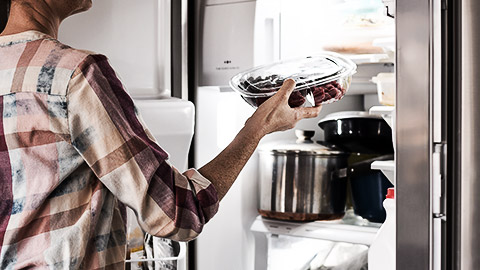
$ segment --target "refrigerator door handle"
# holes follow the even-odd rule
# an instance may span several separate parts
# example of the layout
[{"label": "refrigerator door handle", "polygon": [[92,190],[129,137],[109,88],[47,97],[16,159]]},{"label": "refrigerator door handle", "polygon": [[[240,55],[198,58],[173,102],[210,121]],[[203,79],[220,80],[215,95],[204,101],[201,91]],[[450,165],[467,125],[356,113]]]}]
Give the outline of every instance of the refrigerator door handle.
[{"label": "refrigerator door handle", "polygon": [[266,37],[268,37],[266,41],[265,51],[265,55],[269,55],[267,61],[272,62],[278,61],[280,58],[280,33],[279,18],[276,18],[273,17],[269,18],[265,18],[265,25]]},{"label": "refrigerator door handle", "polygon": [[431,193],[432,203],[432,270],[442,270],[442,259],[443,247],[445,239],[443,237],[443,233],[445,226],[446,217],[445,206],[445,190],[446,168],[445,164],[446,156],[446,144],[434,144],[433,148],[434,150],[432,157],[432,189]]},{"label": "refrigerator door handle", "polygon": [[432,269],[435,270],[441,270],[442,268],[442,223],[444,222],[441,217],[438,217],[433,219],[432,230],[433,228],[432,251],[432,265],[433,265]]},{"label": "refrigerator door handle", "polygon": [[444,162],[445,152],[444,154],[445,144],[434,144],[434,152],[432,155],[432,212],[434,218],[440,218],[445,216],[444,208],[445,202],[444,203],[445,198],[444,194],[445,170]]}]

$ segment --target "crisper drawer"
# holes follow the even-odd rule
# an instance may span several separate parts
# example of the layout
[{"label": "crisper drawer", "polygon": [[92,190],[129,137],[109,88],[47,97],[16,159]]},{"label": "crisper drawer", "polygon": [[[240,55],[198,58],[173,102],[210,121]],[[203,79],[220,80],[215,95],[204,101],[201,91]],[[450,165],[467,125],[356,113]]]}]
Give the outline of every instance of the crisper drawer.
[{"label": "crisper drawer", "polygon": [[265,254],[265,248],[267,256],[255,256],[255,269],[273,269],[277,270],[286,269],[292,270],[297,269],[317,269],[326,270],[341,266],[339,269],[360,270],[366,269],[368,258],[368,247],[373,241],[381,224],[377,223],[372,223],[355,216],[347,211],[346,218],[334,221],[320,221],[299,223],[267,219],[258,216],[252,224],[251,229],[255,236],[255,254]]},{"label": "crisper drawer", "polygon": [[368,247],[367,245],[338,242],[308,238],[303,238],[285,235],[279,235],[271,234],[267,236],[268,255],[267,266],[263,269],[272,270],[332,270],[337,269],[360,270],[364,270],[368,269]]}]

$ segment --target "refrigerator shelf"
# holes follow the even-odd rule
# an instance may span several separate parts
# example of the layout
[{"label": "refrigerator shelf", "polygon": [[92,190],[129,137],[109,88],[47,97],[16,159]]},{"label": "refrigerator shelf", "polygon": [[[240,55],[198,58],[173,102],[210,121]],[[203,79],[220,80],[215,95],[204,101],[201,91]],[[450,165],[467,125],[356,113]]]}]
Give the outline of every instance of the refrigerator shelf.
[{"label": "refrigerator shelf", "polygon": [[382,172],[394,186],[395,184],[394,178],[395,176],[395,161],[393,160],[389,160],[385,161],[374,161],[371,165],[371,169],[374,170],[381,170]]},{"label": "refrigerator shelf", "polygon": [[378,115],[382,116],[387,123],[392,129],[392,134],[394,131],[394,121],[393,116],[394,118],[395,107],[393,106],[374,106],[370,108],[369,113],[373,115]]},{"label": "refrigerator shelf", "polygon": [[345,242],[355,244],[361,244],[370,245],[372,242],[381,224],[373,223],[369,223],[365,225],[361,225],[349,224],[342,220],[336,221],[317,221],[304,223],[266,219],[260,216],[258,216],[251,226],[250,231],[268,234],[272,234],[285,235],[310,238],[340,242]]},{"label": "refrigerator shelf", "polygon": [[[394,148],[396,147],[395,130],[395,106],[374,106],[369,110],[370,114],[379,115],[383,117],[383,118],[392,129],[392,137]],[[376,161],[371,164],[371,169],[376,170],[381,170],[382,172],[394,186],[395,184],[395,163],[394,159],[389,161]]]}]

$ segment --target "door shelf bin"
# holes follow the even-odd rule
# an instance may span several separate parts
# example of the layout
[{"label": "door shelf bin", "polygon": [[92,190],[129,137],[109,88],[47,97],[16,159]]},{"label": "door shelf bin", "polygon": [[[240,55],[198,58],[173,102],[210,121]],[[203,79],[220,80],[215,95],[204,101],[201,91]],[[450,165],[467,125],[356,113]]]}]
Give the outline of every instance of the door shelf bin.
[{"label": "door shelf bin", "polygon": [[394,186],[395,184],[394,178],[395,176],[395,161],[393,160],[388,160],[386,161],[376,161],[371,164],[371,169],[376,170],[381,170],[383,173]]}]

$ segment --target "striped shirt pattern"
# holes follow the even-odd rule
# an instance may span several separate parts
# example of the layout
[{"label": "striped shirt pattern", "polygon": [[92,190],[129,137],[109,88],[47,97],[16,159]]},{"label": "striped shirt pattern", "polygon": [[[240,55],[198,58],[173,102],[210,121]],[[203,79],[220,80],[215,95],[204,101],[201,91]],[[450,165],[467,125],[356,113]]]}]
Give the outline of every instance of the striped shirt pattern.
[{"label": "striped shirt pattern", "polygon": [[144,124],[135,107],[105,56],[73,49],[46,35],[35,31],[0,37],[0,155],[0,259],[0,269],[20,269],[33,267],[43,269],[123,269],[126,254],[125,207],[130,207],[135,213],[141,227],[152,235],[183,241],[193,239],[201,232],[204,225],[218,210],[218,196],[212,184],[194,169],[181,173],[169,164],[166,152],[162,150]]}]

